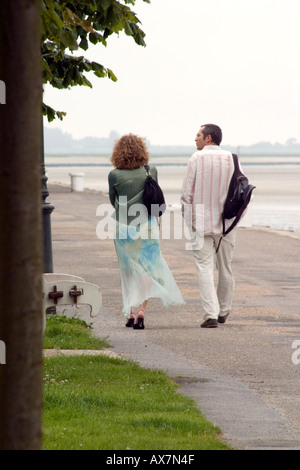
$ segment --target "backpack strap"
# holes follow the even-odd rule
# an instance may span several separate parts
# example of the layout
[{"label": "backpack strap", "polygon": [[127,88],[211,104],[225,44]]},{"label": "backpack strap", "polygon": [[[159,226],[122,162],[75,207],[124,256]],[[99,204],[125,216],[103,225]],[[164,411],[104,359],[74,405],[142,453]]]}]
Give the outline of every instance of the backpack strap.
[{"label": "backpack strap", "polygon": [[237,154],[233,154],[232,152],[232,155],[234,163],[234,172],[238,172],[241,173],[239,165],[238,157]]},{"label": "backpack strap", "polygon": [[144,167],[146,171],[147,176],[150,176],[151,178],[150,167],[148,164],[145,164]]},{"label": "backpack strap", "polygon": [[218,253],[221,243],[221,242],[223,238],[223,236],[222,236],[219,241],[216,251],[216,255]]}]

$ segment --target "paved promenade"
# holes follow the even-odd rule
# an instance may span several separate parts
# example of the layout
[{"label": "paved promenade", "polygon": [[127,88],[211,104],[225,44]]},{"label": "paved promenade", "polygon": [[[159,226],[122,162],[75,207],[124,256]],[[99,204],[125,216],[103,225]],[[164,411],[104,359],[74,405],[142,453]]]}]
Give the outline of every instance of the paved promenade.
[{"label": "paved promenade", "polygon": [[300,236],[274,232],[267,229],[239,229],[233,267],[236,281],[233,310],[226,324],[214,329],[200,329],[202,318],[196,272],[191,252],[185,250],[185,242],[181,240],[161,240],[162,252],[177,281],[186,302],[185,306],[163,309],[159,300],[150,300],[145,321],[146,328],[142,331],[125,328],[125,322],[121,312],[122,303],[118,265],[112,240],[99,240],[96,235],[96,227],[101,218],[96,216],[96,210],[99,205],[108,202],[108,195],[93,191],[71,192],[69,187],[48,184],[50,195],[48,199],[55,207],[52,217],[52,229],[54,272],[82,276],[86,281],[99,285],[103,298],[103,308],[101,313],[92,320],[83,309],[82,316],[93,325],[96,335],[106,339],[113,346],[113,351],[137,362],[144,367],[164,370],[178,382],[180,392],[194,398],[204,415],[223,430],[223,438],[236,448],[242,449],[295,448],[300,449],[300,365],[296,364],[300,356],[293,347],[300,337]]}]

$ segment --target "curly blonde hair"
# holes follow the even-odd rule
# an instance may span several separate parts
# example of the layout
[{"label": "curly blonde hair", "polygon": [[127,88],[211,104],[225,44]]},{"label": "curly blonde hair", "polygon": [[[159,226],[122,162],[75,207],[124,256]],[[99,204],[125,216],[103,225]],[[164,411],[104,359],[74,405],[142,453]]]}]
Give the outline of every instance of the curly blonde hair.
[{"label": "curly blonde hair", "polygon": [[129,134],[123,136],[115,143],[110,160],[116,169],[128,169],[130,170],[139,168],[144,165],[148,163],[150,156],[147,148],[145,139],[133,134]]}]

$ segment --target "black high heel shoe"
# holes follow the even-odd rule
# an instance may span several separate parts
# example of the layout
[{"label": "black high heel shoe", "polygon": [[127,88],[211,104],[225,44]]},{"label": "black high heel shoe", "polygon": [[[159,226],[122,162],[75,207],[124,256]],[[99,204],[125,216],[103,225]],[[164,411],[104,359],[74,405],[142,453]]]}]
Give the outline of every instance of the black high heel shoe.
[{"label": "black high heel shoe", "polygon": [[131,328],[129,327],[134,327],[135,318],[129,318],[125,326]]},{"label": "black high heel shoe", "polygon": [[144,323],[144,318],[142,317],[138,317],[137,319],[137,323],[134,323],[133,325],[133,329],[143,329],[145,328]]}]

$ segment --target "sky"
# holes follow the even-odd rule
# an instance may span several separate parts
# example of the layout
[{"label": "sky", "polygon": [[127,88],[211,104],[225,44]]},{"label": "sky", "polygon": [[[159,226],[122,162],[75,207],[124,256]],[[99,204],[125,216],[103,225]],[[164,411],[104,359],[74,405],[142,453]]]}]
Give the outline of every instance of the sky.
[{"label": "sky", "polygon": [[112,130],[122,135],[130,132],[146,138],[153,145],[193,145],[196,134],[203,123],[216,123],[223,129],[223,145],[249,145],[263,141],[285,143],[290,137],[300,141],[300,0],[152,0],[150,4],[137,0],[133,8],[142,24],[141,28],[146,34],[146,47],[141,47],[123,33],[109,37],[107,48],[100,45],[76,53],[112,69],[119,80],[115,83],[106,78],[97,78],[91,73],[86,74],[94,88],[74,87],[69,90],[57,90],[47,85],[44,94],[44,101],[57,110],[68,112],[63,121],[45,122],[45,126],[60,129],[78,139],[88,136],[107,137]]}]

